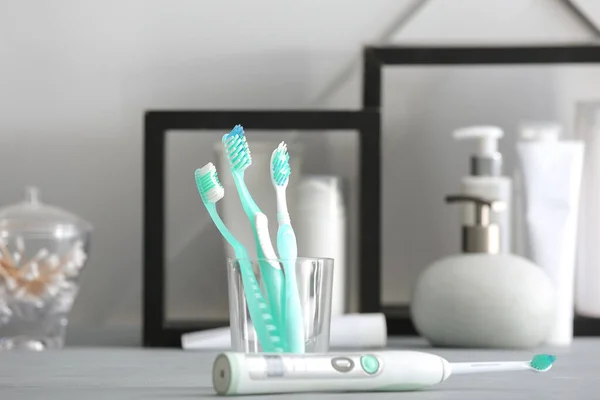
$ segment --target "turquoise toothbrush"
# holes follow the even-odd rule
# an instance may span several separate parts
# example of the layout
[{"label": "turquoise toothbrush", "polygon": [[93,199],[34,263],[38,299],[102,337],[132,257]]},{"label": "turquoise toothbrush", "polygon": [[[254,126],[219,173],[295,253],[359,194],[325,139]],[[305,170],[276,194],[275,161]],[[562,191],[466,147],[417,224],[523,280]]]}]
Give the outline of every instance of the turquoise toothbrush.
[{"label": "turquoise toothbrush", "polygon": [[201,198],[213,221],[220,232],[233,248],[240,265],[243,287],[249,311],[258,340],[264,352],[284,352],[283,341],[278,327],[274,323],[270,309],[262,295],[253,271],[249,256],[245,248],[232,234],[219,216],[215,203],[224,197],[224,189],[218,179],[216,168],[211,162],[195,171],[196,184]]},{"label": "turquoise toothbrush", "polygon": [[291,171],[286,143],[282,142],[273,152],[271,158],[271,177],[276,193],[278,210],[277,215],[279,226],[277,237],[277,250],[284,266],[285,284],[284,320],[285,324],[285,337],[288,351],[292,353],[304,353],[305,349],[303,316],[296,277],[297,242],[288,211],[286,199],[286,191]]},{"label": "turquoise toothbrush", "polygon": [[252,225],[261,272],[266,288],[268,300],[277,326],[283,333],[283,312],[282,305],[284,300],[283,285],[283,273],[278,262],[274,261],[278,258],[271,243],[268,225],[268,218],[261,211],[252,198],[244,181],[244,172],[252,164],[251,155],[242,126],[238,125],[229,133],[224,135],[222,139],[223,145],[240,199],[243,208]]}]

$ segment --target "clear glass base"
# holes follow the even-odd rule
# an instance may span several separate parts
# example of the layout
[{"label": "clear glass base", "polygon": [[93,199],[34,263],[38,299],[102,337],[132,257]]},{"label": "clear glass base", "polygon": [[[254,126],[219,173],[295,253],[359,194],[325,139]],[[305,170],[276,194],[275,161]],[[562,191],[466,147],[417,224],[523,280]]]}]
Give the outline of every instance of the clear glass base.
[{"label": "clear glass base", "polygon": [[0,339],[0,351],[15,350],[40,351],[44,350],[50,347],[41,341],[28,338],[24,337],[14,337],[12,338],[6,338]]},{"label": "clear glass base", "polygon": [[[16,349],[31,350],[40,350],[63,347],[68,321],[68,316],[79,289],[78,278],[87,258],[87,253],[89,242],[89,233],[82,235],[75,235],[68,232],[59,224],[56,229],[52,229],[49,236],[35,230],[24,232],[19,231],[12,235],[0,236],[0,351]],[[61,234],[56,237],[59,227]],[[31,208],[28,204],[27,211]]]},{"label": "clear glass base", "polygon": [[69,288],[64,286],[59,293],[54,296],[38,301],[24,301],[9,299],[9,303],[5,304],[4,313],[0,310],[0,351],[16,349],[29,350],[40,350],[63,347],[68,323],[68,314],[77,292],[76,286],[72,283]]}]

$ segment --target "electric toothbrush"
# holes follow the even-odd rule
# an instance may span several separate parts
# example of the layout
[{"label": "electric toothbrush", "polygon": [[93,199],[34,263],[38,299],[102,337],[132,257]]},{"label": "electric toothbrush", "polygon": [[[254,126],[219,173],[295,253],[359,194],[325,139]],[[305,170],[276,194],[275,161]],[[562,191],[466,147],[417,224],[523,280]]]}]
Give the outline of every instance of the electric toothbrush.
[{"label": "electric toothbrush", "polygon": [[277,249],[284,268],[285,286],[285,294],[283,311],[284,315],[282,329],[286,335],[287,350],[291,353],[304,353],[305,348],[303,315],[296,276],[297,242],[288,211],[286,199],[286,191],[291,173],[286,143],[282,142],[273,152],[271,158],[270,169],[272,182],[275,189],[277,200],[277,218],[279,226],[277,236]]},{"label": "electric toothbrush", "polygon": [[219,355],[213,365],[213,385],[218,395],[236,395],[311,392],[356,392],[379,391],[409,391],[423,389],[441,383],[453,375],[489,372],[522,371],[544,372],[550,369],[556,357],[548,354],[538,354],[531,361],[511,362],[495,362],[451,363],[439,356],[427,353],[412,351],[391,351],[370,353],[292,355],[294,354],[251,354],[226,352]]}]

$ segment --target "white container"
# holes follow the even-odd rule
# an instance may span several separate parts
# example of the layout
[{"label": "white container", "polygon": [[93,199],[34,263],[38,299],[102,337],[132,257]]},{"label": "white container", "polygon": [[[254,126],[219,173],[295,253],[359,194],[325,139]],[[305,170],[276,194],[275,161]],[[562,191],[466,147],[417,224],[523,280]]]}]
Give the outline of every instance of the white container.
[{"label": "white container", "polygon": [[584,316],[598,318],[600,317],[600,180],[600,102],[591,102],[578,104],[577,115],[576,138],[582,140],[585,144],[585,152],[580,204],[580,212],[578,238],[578,258],[576,274],[576,285],[575,304],[577,313]]},{"label": "white container", "polygon": [[[511,253],[511,214],[512,180],[506,176],[502,176],[502,157],[498,150],[498,140],[503,136],[503,132],[500,128],[493,126],[473,126],[459,129],[454,132],[454,138],[458,140],[473,139],[478,141],[478,151],[470,157],[470,175],[462,178],[461,183],[461,193],[466,195],[477,196],[491,200],[502,201],[505,206],[504,210],[493,214],[491,222],[499,226],[501,231],[501,253]],[[462,208],[462,221],[464,225],[472,225],[475,213],[471,204],[465,204]]]},{"label": "white container", "polygon": [[547,273],[553,281],[556,291],[556,308],[554,317],[553,328],[547,340],[547,344],[561,346],[569,345],[573,338],[574,296],[574,277],[576,257],[576,243],[580,187],[583,167],[584,145],[582,141],[559,141],[560,125],[545,123],[530,123],[521,127],[521,136],[523,140],[517,143],[517,151],[523,184],[527,250],[529,257]]},{"label": "white container", "polygon": [[292,221],[296,234],[298,246],[298,254],[307,257],[321,257],[334,259],[334,276],[332,296],[332,317],[346,312],[346,296],[347,276],[346,253],[346,219],[340,178],[336,176],[318,175],[307,175],[302,177],[297,189],[296,213]]}]

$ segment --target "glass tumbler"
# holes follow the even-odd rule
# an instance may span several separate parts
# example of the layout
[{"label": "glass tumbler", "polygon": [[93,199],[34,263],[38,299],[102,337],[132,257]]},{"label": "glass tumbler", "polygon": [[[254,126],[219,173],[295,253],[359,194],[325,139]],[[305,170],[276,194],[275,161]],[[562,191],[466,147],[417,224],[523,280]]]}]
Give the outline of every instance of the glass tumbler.
[{"label": "glass tumbler", "polygon": [[[263,347],[254,327],[252,316],[264,315],[262,306],[252,300],[250,308],[247,296],[262,300],[267,304],[272,313],[279,308],[284,312],[286,306],[269,304],[269,291],[278,291],[283,297],[298,294],[300,306],[300,316],[303,328],[304,353],[316,353],[327,352],[329,348],[334,260],[327,258],[299,258],[289,262],[278,260],[243,260],[232,258],[228,259],[228,275],[231,346],[233,351],[252,353],[264,352]],[[274,281],[264,278],[269,272],[265,268],[274,268],[270,265],[278,265],[280,269],[281,282],[279,289],[268,286]],[[285,343],[290,316],[282,316],[279,325],[276,318],[269,319],[278,329],[281,336],[281,343]],[[285,268],[291,265],[296,269],[296,292],[288,293],[294,286],[286,285]],[[280,350],[286,352],[290,349],[284,345]]]}]

